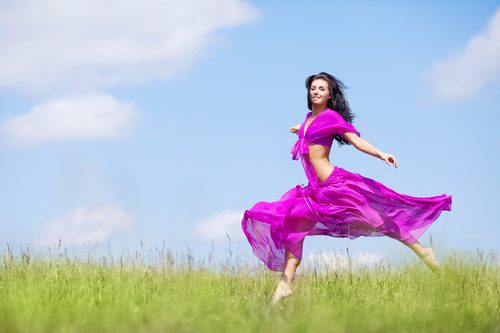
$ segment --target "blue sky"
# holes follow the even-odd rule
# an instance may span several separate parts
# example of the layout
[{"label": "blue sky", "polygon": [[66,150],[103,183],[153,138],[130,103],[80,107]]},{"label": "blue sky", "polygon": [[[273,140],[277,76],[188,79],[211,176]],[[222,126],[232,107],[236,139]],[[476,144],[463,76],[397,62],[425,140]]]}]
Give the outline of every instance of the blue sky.
[{"label": "blue sky", "polygon": [[[80,0],[63,9],[58,1],[47,0],[43,3],[6,1],[0,7],[0,65],[0,248],[29,246],[33,249],[56,245],[58,239],[75,250],[92,243],[109,244],[116,249],[136,249],[141,239],[146,246],[165,244],[176,252],[191,248],[195,255],[205,256],[212,243],[222,254],[227,247],[226,232],[243,253],[251,253],[239,226],[242,212],[258,201],[276,201],[287,189],[306,181],[301,165],[291,159],[290,150],[296,138],[287,129],[303,120],[307,111],[304,78],[321,70],[334,74],[348,86],[347,97],[356,116],[354,124],[367,141],[399,158],[398,170],[352,147],[332,148],[331,163],[381,182],[399,192],[416,196],[453,195],[452,212],[445,212],[421,239],[426,244],[431,233],[437,251],[465,253],[479,248],[498,251],[499,220],[495,210],[499,200],[500,141],[498,132],[500,100],[500,5],[499,1],[463,2],[332,1],[284,2],[223,0],[171,2],[146,1],[135,4],[112,1],[93,9]],[[305,255],[350,249],[352,253],[366,252],[396,261],[412,255],[396,241],[386,238],[348,240],[319,237],[306,239]]]}]

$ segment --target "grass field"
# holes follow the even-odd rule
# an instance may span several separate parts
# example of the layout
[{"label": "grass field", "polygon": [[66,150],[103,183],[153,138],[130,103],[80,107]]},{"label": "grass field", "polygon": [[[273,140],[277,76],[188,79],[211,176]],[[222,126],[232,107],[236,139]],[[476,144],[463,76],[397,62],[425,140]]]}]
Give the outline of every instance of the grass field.
[{"label": "grass field", "polygon": [[[468,262],[451,258],[444,264],[444,274],[438,277],[427,271],[423,265],[408,265],[399,269],[333,270],[319,274],[313,270],[302,271],[295,281],[295,294],[274,309],[269,304],[280,274],[267,271],[263,266],[252,267],[241,264],[214,263],[208,262],[197,263],[188,255],[182,260],[163,250],[154,260],[146,260],[139,255],[132,259],[72,259],[63,254],[39,256],[3,254],[0,270],[0,332],[7,332],[440,332],[500,332],[500,267],[493,256],[484,256]],[[208,269],[212,266],[217,264],[217,269]]]}]

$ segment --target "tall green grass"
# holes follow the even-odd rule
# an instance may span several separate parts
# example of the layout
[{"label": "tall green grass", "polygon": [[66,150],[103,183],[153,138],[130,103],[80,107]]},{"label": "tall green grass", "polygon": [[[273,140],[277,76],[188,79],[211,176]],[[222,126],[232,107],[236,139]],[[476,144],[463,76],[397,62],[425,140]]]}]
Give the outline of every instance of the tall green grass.
[{"label": "tall green grass", "polygon": [[465,261],[451,257],[444,265],[444,274],[437,278],[421,264],[409,265],[399,269],[380,268],[368,270],[332,270],[320,273],[313,269],[302,271],[295,281],[295,294],[273,309],[269,304],[280,274],[270,272],[262,266],[254,266],[235,261],[196,260],[191,254],[178,256],[164,249],[153,254],[137,253],[129,257],[71,258],[65,253],[38,255],[23,254],[15,255],[9,250],[3,254],[0,270],[0,332],[343,332],[500,332],[500,267],[493,255],[484,256],[480,253],[475,261]]}]

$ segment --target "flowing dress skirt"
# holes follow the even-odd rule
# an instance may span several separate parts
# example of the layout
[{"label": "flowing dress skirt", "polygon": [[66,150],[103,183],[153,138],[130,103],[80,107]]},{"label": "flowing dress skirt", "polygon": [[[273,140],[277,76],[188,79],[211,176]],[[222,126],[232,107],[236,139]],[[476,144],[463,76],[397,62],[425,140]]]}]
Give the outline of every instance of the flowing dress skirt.
[{"label": "flowing dress skirt", "polygon": [[451,211],[452,196],[444,194],[432,197],[415,197],[398,193],[376,181],[348,171],[336,165],[329,178],[318,183],[315,187],[299,185],[285,193],[277,202],[259,202],[244,213],[242,228],[253,249],[254,254],[272,271],[284,271],[286,250],[290,251],[300,260],[302,256],[302,246],[305,237],[311,235],[325,235],[335,237],[345,237],[353,239],[362,236],[386,236],[413,244],[437,218],[443,210]]}]

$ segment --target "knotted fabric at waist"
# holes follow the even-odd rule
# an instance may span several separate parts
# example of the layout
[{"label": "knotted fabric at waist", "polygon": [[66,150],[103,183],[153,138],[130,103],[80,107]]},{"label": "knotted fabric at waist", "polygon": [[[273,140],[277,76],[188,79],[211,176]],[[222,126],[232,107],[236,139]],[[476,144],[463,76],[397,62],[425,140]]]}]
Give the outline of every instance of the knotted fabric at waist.
[{"label": "knotted fabric at waist", "polygon": [[309,145],[306,139],[304,138],[299,138],[297,142],[294,145],[291,151],[292,157],[292,159],[297,160],[299,159],[300,155],[307,155],[309,152]]}]

